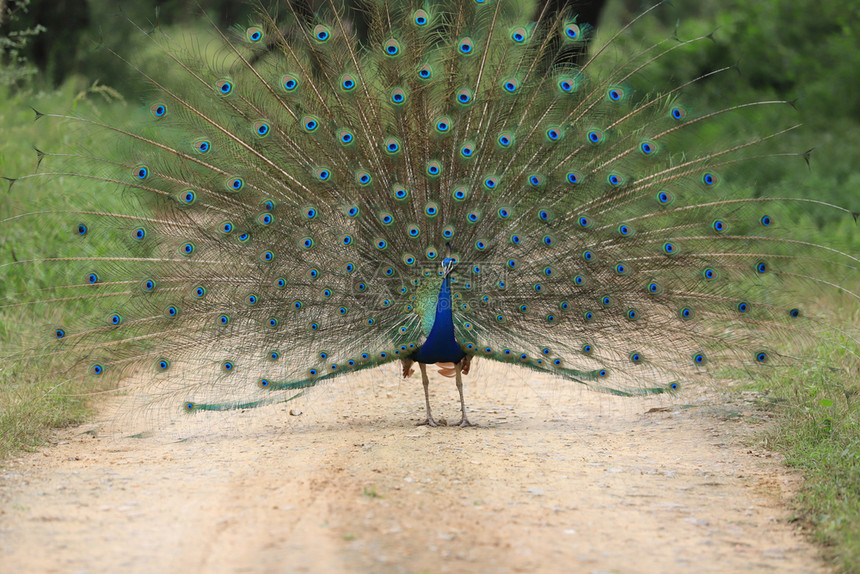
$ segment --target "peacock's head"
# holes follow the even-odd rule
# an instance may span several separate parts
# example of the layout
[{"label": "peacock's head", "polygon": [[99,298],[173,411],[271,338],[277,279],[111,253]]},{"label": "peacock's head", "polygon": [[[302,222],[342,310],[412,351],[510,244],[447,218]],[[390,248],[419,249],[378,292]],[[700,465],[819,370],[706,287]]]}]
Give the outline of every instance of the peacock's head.
[{"label": "peacock's head", "polygon": [[447,253],[445,257],[442,262],[442,266],[443,278],[447,277],[452,271],[456,261],[452,256],[453,248],[451,243],[447,241]]}]

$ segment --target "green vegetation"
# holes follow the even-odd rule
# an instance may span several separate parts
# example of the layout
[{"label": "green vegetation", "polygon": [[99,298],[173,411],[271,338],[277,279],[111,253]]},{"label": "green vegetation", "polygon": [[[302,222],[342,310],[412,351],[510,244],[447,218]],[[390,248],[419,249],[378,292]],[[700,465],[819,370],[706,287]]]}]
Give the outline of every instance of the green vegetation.
[{"label": "green vegetation", "polygon": [[[0,460],[12,453],[33,448],[44,440],[46,430],[81,423],[92,413],[89,396],[98,391],[91,381],[66,382],[38,376],[50,368],[49,358],[34,358],[29,363],[10,362],[0,369]],[[106,103],[103,93],[112,101],[116,95],[100,86],[77,93],[70,84],[60,89],[42,92],[24,91],[13,93],[0,88],[0,129],[7,143],[0,155],[0,174],[21,175],[33,173],[36,168],[37,155],[31,147],[36,146],[48,150],[68,149],[80,134],[70,133],[63,121],[34,121],[35,114],[30,107],[61,112],[102,113],[104,105],[122,107],[121,103]],[[0,235],[0,264],[26,260],[53,252],[67,238],[50,214],[43,214],[38,233],[32,233],[33,218],[5,220],[27,211],[26,206],[54,204],[57,209],[72,208],[87,195],[82,182],[58,178],[40,178],[36,180],[22,180],[0,194],[0,219],[3,231]],[[56,279],[56,268],[41,264],[4,266],[1,272],[0,296],[25,289],[39,289]],[[25,326],[20,309],[0,307],[0,343],[20,336]],[[46,322],[62,322],[62,317],[41,317]]]},{"label": "green vegetation", "polygon": [[[779,158],[738,166],[732,173],[733,184],[754,194],[777,191],[785,196],[813,197],[860,212],[860,69],[855,62],[860,49],[860,5],[854,0],[774,0],[753,2],[705,0],[659,10],[659,25],[637,26],[637,45],[620,44],[619,52],[637,49],[671,35],[679,18],[678,36],[684,40],[717,29],[713,37],[675,57],[657,62],[638,83],[672,86],[738,61],[741,74],[730,71],[689,86],[679,98],[701,109],[713,109],[748,101],[798,98],[795,111],[787,106],[760,107],[741,114],[730,114],[696,137],[728,143],[798,123],[803,126],[774,141],[770,153],[814,149],[809,169],[801,158]],[[34,123],[31,108],[58,113],[78,113],[106,120],[138,112],[139,82],[130,82],[128,66],[108,52],[93,49],[99,42],[146,61],[158,51],[130,26],[96,21],[112,2],[90,1],[90,13],[63,36],[57,36],[57,28],[38,20],[40,2],[0,3],[20,11],[0,18],[0,130],[4,141],[0,154],[0,176],[15,177],[35,172],[37,158],[31,147],[58,152],[86,143],[86,134],[47,117]],[[819,346],[817,363],[751,384],[773,400],[769,406],[780,416],[763,439],[768,447],[784,452],[788,464],[803,471],[807,481],[797,503],[798,517],[828,549],[839,569],[860,572],[860,363],[856,341],[838,333],[839,328],[858,330],[860,311],[856,300],[821,301],[818,292],[810,291],[810,299],[844,317],[831,339]],[[34,358],[31,363],[0,366],[0,458],[40,445],[50,429],[81,423],[92,413],[90,398],[102,391],[89,380],[73,383],[38,377],[49,369],[50,358]],[[6,221],[11,215],[42,208],[63,209],[92,204],[92,191],[78,180],[55,177],[23,180],[0,192],[0,264],[48,256],[67,238],[46,213],[40,220],[38,235],[32,232],[32,219]],[[860,254],[860,231],[851,217],[828,210],[797,207],[790,223],[806,231],[805,239]],[[34,264],[0,268],[0,301],[7,292],[42,288],[56,279],[50,266]],[[22,325],[17,310],[0,307],[0,346]],[[154,25],[153,11],[140,2],[128,4],[133,20]],[[609,2],[603,24],[630,18],[621,2]],[[168,1],[170,22],[193,22],[185,12]],[[52,47],[36,61],[29,50],[37,39]],[[371,488],[362,493],[370,498],[380,496]],[[63,321],[58,317],[43,317],[46,323]],[[217,6],[212,17],[226,13]]]},{"label": "green vegetation", "polygon": [[[776,421],[763,437],[765,447],[785,453],[787,465],[803,471],[805,484],[796,502],[797,517],[825,547],[825,552],[843,572],[860,572],[860,363],[857,344],[842,336],[835,336],[818,348],[817,362],[798,372],[786,372],[775,378],[755,381],[751,387],[764,393],[768,401],[767,406],[778,414]],[[856,325],[860,316],[856,311],[853,318]]]}]

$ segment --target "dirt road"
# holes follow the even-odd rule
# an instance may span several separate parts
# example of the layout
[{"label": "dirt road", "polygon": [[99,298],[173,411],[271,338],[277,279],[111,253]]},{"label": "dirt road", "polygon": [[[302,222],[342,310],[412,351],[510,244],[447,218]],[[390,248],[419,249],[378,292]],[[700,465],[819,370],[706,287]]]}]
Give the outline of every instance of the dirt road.
[{"label": "dirt road", "polygon": [[[668,398],[622,399],[568,388],[567,384],[499,371],[480,370],[466,381],[470,417],[480,428],[429,428],[412,426],[424,415],[420,379],[399,380],[393,368],[321,389],[302,403],[241,412],[195,415],[140,436],[115,432],[111,410],[100,423],[59,433],[56,445],[11,462],[0,474],[0,572],[16,572],[394,572],[825,572],[814,548],[798,534],[786,502],[798,482],[770,454],[743,446],[737,434],[755,420],[753,407],[705,393]],[[436,418],[457,419],[457,399],[453,381],[431,375]]]}]

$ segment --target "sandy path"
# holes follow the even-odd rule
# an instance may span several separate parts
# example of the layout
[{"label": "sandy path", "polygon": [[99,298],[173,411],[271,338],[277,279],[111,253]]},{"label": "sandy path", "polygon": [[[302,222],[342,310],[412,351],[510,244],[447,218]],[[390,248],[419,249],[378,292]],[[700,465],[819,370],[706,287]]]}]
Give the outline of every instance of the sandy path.
[{"label": "sandy path", "polygon": [[[107,422],[67,431],[58,435],[58,444],[10,463],[0,476],[0,570],[4,572],[674,572],[823,572],[815,551],[789,522],[785,500],[797,483],[768,453],[750,451],[734,438],[754,409],[743,404],[714,406],[713,396],[627,400],[565,389],[555,382],[487,375],[469,391],[470,416],[481,428],[414,428],[423,408],[419,379],[399,381],[390,370],[376,376],[322,389],[298,407],[304,414],[290,417],[287,406],[191,417],[140,438],[111,434]],[[456,391],[451,380],[435,386],[435,415],[456,420]]]}]

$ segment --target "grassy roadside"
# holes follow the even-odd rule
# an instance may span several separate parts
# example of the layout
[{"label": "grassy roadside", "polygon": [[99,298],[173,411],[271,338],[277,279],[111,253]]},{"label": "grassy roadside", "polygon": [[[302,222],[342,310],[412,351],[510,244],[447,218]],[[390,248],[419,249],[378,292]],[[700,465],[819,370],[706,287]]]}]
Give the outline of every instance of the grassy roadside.
[{"label": "grassy roadside", "polygon": [[[755,380],[746,388],[762,392],[767,399],[762,406],[776,414],[773,424],[758,437],[765,448],[783,453],[787,465],[801,471],[806,480],[795,502],[796,517],[822,546],[825,557],[841,572],[860,572],[860,358],[860,345],[843,335],[833,335],[830,340],[821,343],[816,352],[816,362],[801,369],[784,373],[773,378]],[[860,323],[860,310],[855,310],[854,317],[853,325]]]},{"label": "grassy roadside", "polygon": [[[51,251],[66,237],[48,215],[40,220],[39,233],[33,233],[33,219],[6,219],[38,207],[51,206],[55,209],[67,209],[75,204],[75,197],[84,195],[80,182],[51,178],[16,182],[11,188],[6,181],[0,181],[0,314],[0,356],[10,351],[10,343],[26,331],[26,315],[18,308],[9,306],[8,293],[39,289],[52,281],[52,270],[46,266],[15,264]],[[53,429],[79,424],[91,417],[94,411],[90,396],[97,390],[91,379],[72,382],[40,375],[53,370],[48,360],[35,358],[25,362],[7,361],[0,365],[0,460],[43,444]],[[0,176],[13,178],[35,172],[37,156],[32,147],[48,151],[71,149],[71,139],[80,136],[62,122],[43,118],[37,122],[32,107],[44,112],[107,114],[122,106],[112,89],[95,84],[81,91],[69,83],[58,91],[25,91],[13,95],[0,90],[0,132],[6,142],[0,150]],[[46,321],[62,322],[61,317],[39,317]]]},{"label": "grassy roadside", "polygon": [[52,430],[80,424],[90,419],[94,411],[88,395],[89,389],[83,388],[71,389],[64,385],[57,385],[53,379],[48,380],[34,376],[32,372],[28,373],[4,371],[0,376],[0,465],[5,458],[36,448],[44,444]]}]

